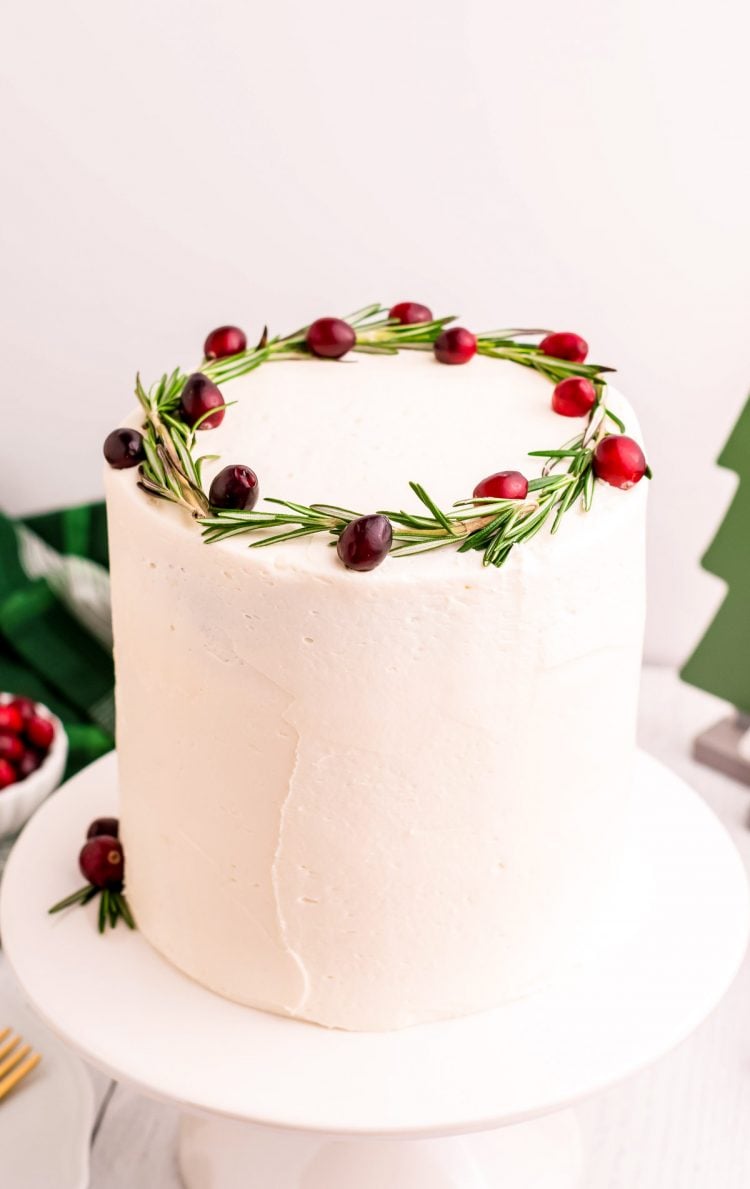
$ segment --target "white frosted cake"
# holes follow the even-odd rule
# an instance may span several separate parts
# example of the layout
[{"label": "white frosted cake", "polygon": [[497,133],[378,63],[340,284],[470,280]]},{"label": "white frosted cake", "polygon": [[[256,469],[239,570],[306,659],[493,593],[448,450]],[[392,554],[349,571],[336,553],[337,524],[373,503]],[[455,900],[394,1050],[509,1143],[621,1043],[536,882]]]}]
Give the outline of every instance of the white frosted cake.
[{"label": "white frosted cake", "polygon": [[[621,442],[619,419],[639,437],[631,406],[592,368],[594,405],[579,416],[563,416],[550,405],[555,379],[585,372],[587,367],[535,353],[520,367],[508,334],[478,339],[479,352],[463,366],[444,366],[430,345],[444,330],[430,321],[423,349],[380,355],[351,351],[339,362],[312,356],[310,334],[233,379],[255,356],[246,350],[202,366],[231,404],[217,427],[184,436],[194,455],[212,453],[198,485],[189,467],[179,502],[156,498],[164,467],[174,469],[180,384],[151,396],[149,432],[161,449],[107,471],[117,688],[117,739],[128,896],[140,930],[156,949],[201,984],[244,1004],[347,1030],[385,1030],[480,1011],[534,988],[554,971],[588,920],[620,852],[630,787],[644,610],[644,527],[647,483],[607,470],[606,448]],[[440,549],[398,557],[420,525],[392,521],[392,553],[366,573],[343,565],[335,544],[346,518],[387,509],[426,517]],[[261,497],[254,511],[203,511],[203,519],[237,532],[207,541],[187,505],[228,464],[247,464],[258,475]],[[558,450],[579,434],[578,446],[548,463],[546,481],[512,504],[504,497],[454,508],[485,477],[509,467],[538,480],[545,460],[528,452]],[[267,496],[308,507],[316,501],[353,510],[328,530],[252,548],[267,535],[313,526],[312,518],[266,529],[257,514],[281,511]],[[502,566],[484,565],[483,551],[458,551],[465,535],[493,525],[511,547]],[[356,345],[388,345],[391,326],[371,311]],[[441,523],[408,486],[419,482],[440,510],[467,517]],[[575,493],[555,532],[544,501]],[[143,427],[144,408],[126,424]]]}]

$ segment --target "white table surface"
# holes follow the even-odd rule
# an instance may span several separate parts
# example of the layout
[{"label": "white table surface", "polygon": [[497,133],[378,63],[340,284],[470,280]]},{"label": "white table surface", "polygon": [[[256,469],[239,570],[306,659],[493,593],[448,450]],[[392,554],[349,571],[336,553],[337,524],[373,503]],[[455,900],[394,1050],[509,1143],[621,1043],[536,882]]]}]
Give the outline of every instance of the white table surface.
[{"label": "white table surface", "polygon": [[[646,1072],[578,1108],[587,1151],[587,1168],[582,1189],[744,1189],[750,1182],[750,958],[716,1013],[679,1049]],[[640,743],[693,784],[729,828],[750,871],[750,789],[694,763],[689,755],[692,736],[726,712],[721,702],[681,684],[670,669],[647,668],[643,676]],[[92,1189],[181,1189],[175,1162],[177,1110],[157,1103],[92,1071],[99,1109],[92,1141]],[[0,956],[0,986],[11,976]]]}]

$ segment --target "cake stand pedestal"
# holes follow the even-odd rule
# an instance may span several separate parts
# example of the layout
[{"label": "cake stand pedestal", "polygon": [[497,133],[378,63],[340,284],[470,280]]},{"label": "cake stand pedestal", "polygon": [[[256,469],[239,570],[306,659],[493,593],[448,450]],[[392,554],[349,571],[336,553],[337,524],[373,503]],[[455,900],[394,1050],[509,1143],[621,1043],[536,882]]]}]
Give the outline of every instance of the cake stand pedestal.
[{"label": "cake stand pedestal", "polygon": [[579,1184],[582,1165],[580,1137],[573,1113],[567,1111],[473,1135],[431,1139],[369,1139],[311,1135],[186,1116],[181,1125],[179,1162],[186,1189],[491,1189],[572,1189]]},{"label": "cake stand pedestal", "polygon": [[640,755],[624,866],[609,896],[603,898],[599,925],[551,986],[499,1009],[458,1020],[383,1034],[335,1032],[235,1005],[205,990],[170,966],[137,934],[120,927],[102,939],[95,930],[93,907],[49,918],[46,907],[76,886],[75,858],[90,819],[117,811],[116,770],[111,756],[88,768],[48,801],[31,821],[11,854],[3,882],[0,921],[6,955],[37,1011],[79,1054],[111,1075],[184,1109],[179,1160],[186,1189],[572,1189],[579,1181],[582,1156],[573,1114],[564,1109],[647,1065],[687,1036],[720,1000],[743,958],[748,931],[748,895],[744,871],[728,835],[699,798],[670,771]]}]

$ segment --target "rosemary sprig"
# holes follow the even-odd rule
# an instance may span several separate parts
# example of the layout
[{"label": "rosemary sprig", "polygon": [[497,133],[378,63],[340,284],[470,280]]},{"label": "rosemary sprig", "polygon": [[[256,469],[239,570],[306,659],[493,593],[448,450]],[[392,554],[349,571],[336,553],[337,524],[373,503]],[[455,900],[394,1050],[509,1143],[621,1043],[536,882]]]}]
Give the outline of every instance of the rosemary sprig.
[{"label": "rosemary sprig", "polygon": [[75,905],[84,905],[100,894],[98,913],[98,930],[102,934],[108,925],[115,929],[119,919],[123,919],[128,928],[135,929],[135,922],[124,892],[118,889],[98,888],[88,883],[76,892],[58,902],[48,910],[49,914],[55,914]]},{"label": "rosemary sprig", "polygon": [[[395,354],[400,350],[429,350],[444,328],[456,318],[452,315],[439,318],[426,323],[403,325],[388,318],[388,310],[378,303],[373,303],[349,315],[345,319],[356,331],[355,353]],[[543,353],[536,343],[518,341],[548,333],[544,328],[495,330],[477,335],[477,353],[531,367],[556,382],[569,376],[581,376],[593,379],[613,369],[597,364],[578,364],[556,359]],[[248,373],[267,361],[310,358],[305,338],[307,330],[306,326],[286,336],[269,337],[265,331],[257,346],[237,355],[204,363],[200,369],[217,384]]]},{"label": "rosemary sprig", "polygon": [[477,339],[477,353],[488,357],[507,360],[534,369],[555,383],[571,376],[585,377],[594,381],[603,374],[615,370],[599,364],[575,363],[565,360],[559,360],[544,353],[537,344],[519,342],[518,338],[546,333],[538,330],[506,330],[481,333]]},{"label": "rosemary sprig", "polygon": [[[182,390],[187,378],[178,369],[170,375],[166,375],[147,392],[142,385],[140,376],[136,377],[136,395],[145,415],[143,430],[143,444],[146,457],[140,468],[139,486],[150,494],[180,505],[196,517],[205,516],[209,510],[209,504],[202,485],[202,467],[205,462],[218,457],[210,454],[194,459],[195,434],[200,422],[191,428],[176,416]],[[218,408],[212,408],[208,415],[216,413]]]},{"label": "rosemary sprig", "polygon": [[[548,514],[574,482],[569,474],[561,474],[534,481],[530,485],[530,497],[526,500],[462,500],[447,511],[441,510],[422,487],[414,481],[409,485],[429,515],[417,514],[403,510],[380,510],[393,524],[392,554],[396,558],[454,545],[462,552],[472,549],[482,549],[485,564],[503,564],[512,545],[534,535],[542,526]],[[211,517],[201,518],[206,542],[214,542],[244,533],[265,533],[249,546],[259,548],[305,536],[324,533],[331,535],[333,544],[350,521],[358,518],[360,513],[323,504],[303,505],[274,499],[267,501],[280,507],[278,512],[215,511]],[[275,528],[283,531],[264,535]]]}]

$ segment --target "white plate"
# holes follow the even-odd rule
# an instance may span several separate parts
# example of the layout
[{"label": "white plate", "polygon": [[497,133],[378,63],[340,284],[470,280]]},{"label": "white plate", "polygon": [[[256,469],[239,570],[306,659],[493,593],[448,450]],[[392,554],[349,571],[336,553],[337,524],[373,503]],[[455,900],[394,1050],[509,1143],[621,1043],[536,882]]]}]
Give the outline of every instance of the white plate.
[{"label": "white plate", "polygon": [[0,970],[0,1027],[9,1026],[43,1056],[42,1063],[0,1105],[0,1183],[4,1189],[86,1189],[89,1179],[89,1149],[94,1117],[94,1100],[91,1081],[82,1064],[32,1012],[12,983],[8,972]]}]

